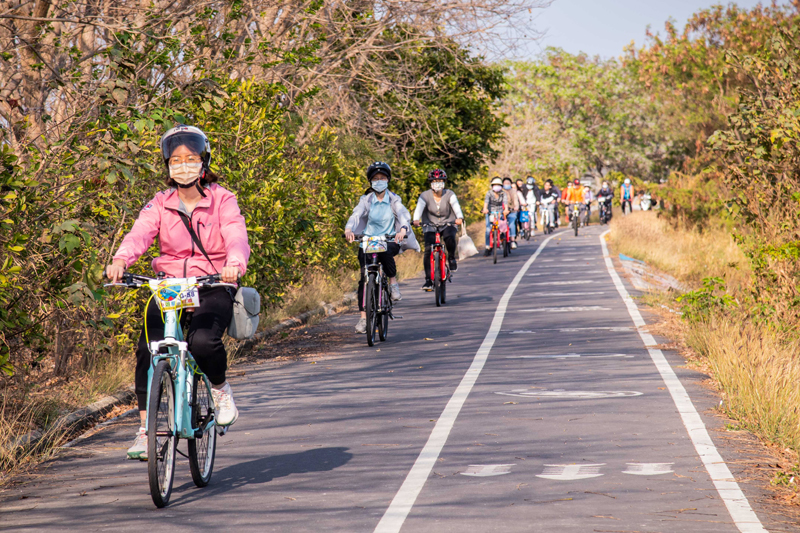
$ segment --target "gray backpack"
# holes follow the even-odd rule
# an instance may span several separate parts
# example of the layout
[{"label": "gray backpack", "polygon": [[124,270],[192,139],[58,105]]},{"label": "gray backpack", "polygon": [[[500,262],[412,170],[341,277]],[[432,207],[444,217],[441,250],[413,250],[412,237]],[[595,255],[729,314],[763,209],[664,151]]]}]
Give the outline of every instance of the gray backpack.
[{"label": "gray backpack", "polygon": [[261,306],[260,296],[256,289],[249,287],[240,287],[235,296],[233,306],[233,316],[227,330],[228,335],[237,340],[243,340],[251,338],[255,333],[258,327],[260,310]]}]

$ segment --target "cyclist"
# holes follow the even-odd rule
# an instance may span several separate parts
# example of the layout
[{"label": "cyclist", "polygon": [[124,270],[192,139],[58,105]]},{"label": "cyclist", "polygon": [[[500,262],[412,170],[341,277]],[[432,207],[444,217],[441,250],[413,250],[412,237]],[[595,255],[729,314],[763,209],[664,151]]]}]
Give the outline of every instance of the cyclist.
[{"label": "cyclist", "polygon": [[505,189],[503,180],[499,177],[494,177],[491,181],[489,190],[486,195],[482,212],[486,217],[485,246],[484,256],[491,256],[490,239],[490,235],[492,224],[490,220],[490,213],[495,212],[502,212],[504,217],[508,216],[510,200],[509,195]]},{"label": "cyclist", "polygon": [[584,196],[584,191],[579,179],[576,179],[571,183],[571,187],[567,189],[568,195],[567,193],[566,203],[568,207],[568,212],[570,223],[573,209],[573,206],[578,205],[580,221],[583,224],[585,220],[585,216],[586,208]]},{"label": "cyclist", "polygon": [[591,202],[595,200],[594,195],[589,185],[588,184],[583,187],[584,204],[586,212],[584,220],[584,225],[588,225],[591,214]]},{"label": "cyclist", "polygon": [[[613,195],[613,189],[609,186],[608,182],[604,181],[601,188],[597,194],[597,200],[599,201],[605,198],[611,198],[613,202],[614,193]],[[610,221],[612,214],[611,203],[609,202],[607,207],[608,211],[608,217]]]},{"label": "cyclist", "polygon": [[[549,179],[544,182],[544,187],[540,194],[538,202],[541,205],[541,201],[550,198],[554,200],[546,207],[550,211],[550,215],[551,227],[557,227],[557,217],[556,215],[558,211],[557,206],[560,196],[558,189],[553,184],[552,180]],[[541,206],[540,208],[544,210],[545,206]]]},{"label": "cyclist", "polygon": [[[391,299],[399,302],[402,298],[396,278],[396,265],[394,257],[399,253],[407,249],[420,250],[414,235],[410,230],[411,218],[399,195],[387,190],[391,176],[391,168],[387,163],[377,161],[367,167],[366,175],[370,186],[361,197],[345,227],[345,235],[349,242],[354,242],[356,233],[369,237],[381,237],[387,235],[395,235],[395,241],[387,243],[387,251],[377,254],[385,275],[389,278]],[[359,248],[358,258],[362,273],[358,286],[358,299],[361,316],[355,328],[356,333],[366,333],[366,314],[363,301],[365,283],[364,270],[366,259],[363,249]]]},{"label": "cyclist", "polygon": [[[629,214],[632,210],[632,201],[634,197],[634,189],[629,178],[626,178],[620,188],[620,201],[622,209],[623,215]],[[627,203],[628,209],[628,213],[626,213],[625,207]]]},{"label": "cyclist", "polygon": [[[165,182],[170,189],[157,193],[142,209],[131,230],[123,240],[105,272],[112,282],[119,282],[125,270],[147,251],[158,236],[161,255],[152,261],[154,272],[164,272],[167,277],[192,277],[219,273],[223,282],[234,283],[245,273],[250,254],[246,225],[234,194],[217,184],[219,177],[210,170],[211,150],[208,138],[198,127],[180,125],[165,132],[160,144],[161,152],[168,174]],[[233,424],[238,416],[230,385],[226,381],[227,356],[222,337],[231,320],[233,312],[233,294],[229,287],[200,288],[200,306],[182,314],[182,322],[189,327],[186,338],[190,350],[200,368],[211,381],[217,424],[224,427]],[[163,340],[163,324],[161,312],[156,302],[151,299],[145,311],[147,330],[142,329],[136,353],[135,388],[141,421],[134,443],[126,452],[129,459],[146,459],[147,441],[145,426],[150,353],[147,341]],[[198,229],[198,235],[210,259],[206,258],[194,244],[184,220]]]},{"label": "cyclist", "polygon": [[[413,222],[415,226],[424,225],[424,254],[425,282],[421,290],[433,291],[430,268],[430,257],[436,237],[436,229],[428,225],[442,226],[449,223],[462,224],[463,220],[463,214],[457,198],[453,191],[445,188],[447,176],[443,169],[435,169],[428,174],[428,178],[431,188],[420,195],[413,216]],[[457,245],[457,231],[455,227],[447,226],[440,233],[446,247],[450,271],[455,273],[457,269],[456,251]]]},{"label": "cyclist", "polygon": [[541,192],[534,179],[532,176],[528,176],[526,180],[526,203],[528,207],[531,220],[532,228],[537,230],[536,217],[536,207],[538,204],[541,196]]},{"label": "cyclist", "polygon": [[520,201],[517,189],[510,177],[505,177],[503,180],[503,188],[509,198],[508,211],[506,218],[509,230],[509,236],[512,250],[517,248],[516,238],[517,232],[516,223],[518,214],[520,207]]}]

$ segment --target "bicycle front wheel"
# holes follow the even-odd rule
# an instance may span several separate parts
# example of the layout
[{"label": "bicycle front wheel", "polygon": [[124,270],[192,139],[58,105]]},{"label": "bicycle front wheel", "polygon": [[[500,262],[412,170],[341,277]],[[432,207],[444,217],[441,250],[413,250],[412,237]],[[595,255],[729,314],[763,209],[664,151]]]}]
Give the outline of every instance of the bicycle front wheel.
[{"label": "bicycle front wheel", "polygon": [[574,235],[577,237],[578,236],[579,226],[579,222],[578,218],[580,218],[576,215],[573,215],[572,219],[572,223],[574,231]]},{"label": "bicycle front wheel", "polygon": [[174,385],[167,360],[161,360],[154,370],[150,390],[147,415],[148,437],[148,474],[152,500],[158,508],[163,508],[168,504],[172,488],[176,455],[177,436],[175,422],[175,402]]},{"label": "bicycle front wheel", "polygon": [[497,262],[497,250],[499,243],[499,231],[496,230],[493,235],[492,249],[493,257],[493,263],[496,264]]},{"label": "bicycle front wheel", "polygon": [[210,392],[207,384],[200,374],[194,373],[191,401],[191,413],[192,427],[202,432],[201,436],[188,440],[188,456],[192,478],[196,486],[201,487],[208,485],[212,474],[215,456],[217,431],[212,423],[214,420],[213,403],[210,396]]},{"label": "bicycle front wheel", "polygon": [[366,330],[367,340],[369,347],[374,346],[375,342],[375,332],[377,324],[378,307],[377,294],[377,283],[375,274],[371,273],[369,276],[366,288],[366,304],[365,308],[366,316]]},{"label": "bicycle front wheel", "polygon": [[441,306],[441,292],[442,288],[441,273],[441,269],[440,267],[441,263],[440,259],[440,255],[437,250],[434,254],[434,267],[433,276],[435,303],[437,307]]}]

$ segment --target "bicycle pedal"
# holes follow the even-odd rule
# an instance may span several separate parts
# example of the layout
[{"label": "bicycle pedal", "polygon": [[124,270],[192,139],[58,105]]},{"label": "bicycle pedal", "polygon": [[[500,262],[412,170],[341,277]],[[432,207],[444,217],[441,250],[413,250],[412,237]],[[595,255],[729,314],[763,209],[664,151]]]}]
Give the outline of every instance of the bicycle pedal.
[{"label": "bicycle pedal", "polygon": [[224,436],[227,432],[229,428],[228,426],[222,427],[224,426],[215,425],[215,428],[219,436]]}]

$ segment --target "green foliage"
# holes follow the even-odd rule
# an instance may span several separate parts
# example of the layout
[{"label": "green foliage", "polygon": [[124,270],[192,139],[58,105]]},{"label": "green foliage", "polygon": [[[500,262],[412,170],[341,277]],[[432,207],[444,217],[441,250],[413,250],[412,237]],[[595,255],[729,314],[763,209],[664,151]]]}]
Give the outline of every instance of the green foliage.
[{"label": "green foliage", "polygon": [[730,295],[726,294],[725,281],[721,278],[717,277],[703,278],[703,287],[697,290],[686,293],[676,299],[682,306],[682,315],[684,319],[690,322],[698,322],[708,320],[712,315],[716,315],[729,309],[736,306],[736,302]]}]

